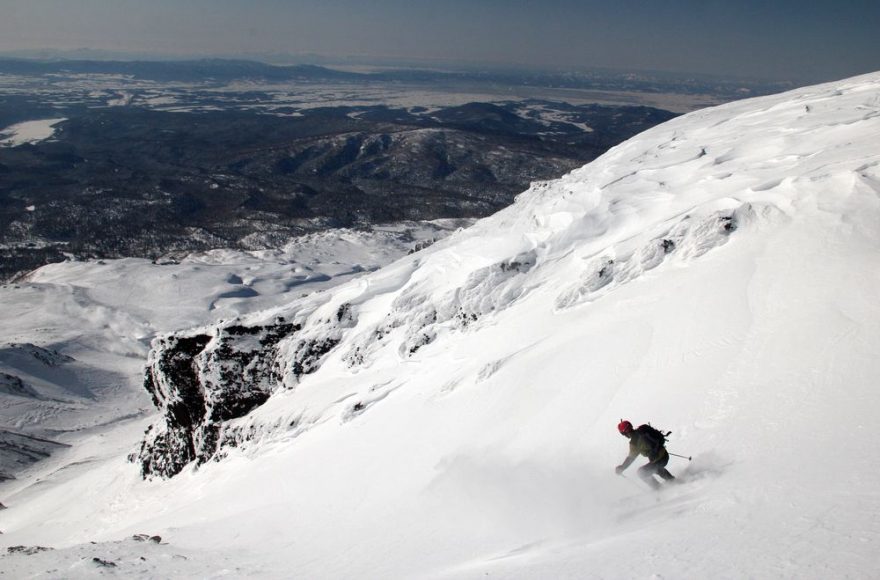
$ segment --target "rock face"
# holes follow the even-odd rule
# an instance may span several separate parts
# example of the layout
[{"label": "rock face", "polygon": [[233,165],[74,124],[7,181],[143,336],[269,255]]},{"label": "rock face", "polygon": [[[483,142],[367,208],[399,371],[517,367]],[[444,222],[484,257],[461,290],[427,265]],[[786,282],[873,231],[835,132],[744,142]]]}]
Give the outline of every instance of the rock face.
[{"label": "rock face", "polygon": [[222,445],[237,446],[240,434],[226,425],[229,421],[242,417],[266,401],[275,389],[296,384],[300,377],[318,369],[322,358],[340,342],[342,329],[353,324],[350,305],[342,304],[331,317],[313,319],[305,329],[303,322],[291,322],[282,317],[250,323],[236,321],[206,330],[171,335],[155,340],[145,373],[144,385],[158,408],[164,412],[162,421],[149,427],[140,448],[130,459],[139,462],[143,477],[172,477],[189,464],[201,465],[216,456]]},{"label": "rock face", "polygon": [[272,350],[279,340],[297,328],[280,320],[274,325],[250,327],[232,325],[215,329],[214,334],[174,335],[157,340],[147,367],[144,385],[156,406],[164,411],[164,424],[149,428],[138,455],[143,475],[173,476],[192,460],[201,465],[216,452],[218,434],[223,421],[242,416],[266,400],[277,382],[272,362]]}]

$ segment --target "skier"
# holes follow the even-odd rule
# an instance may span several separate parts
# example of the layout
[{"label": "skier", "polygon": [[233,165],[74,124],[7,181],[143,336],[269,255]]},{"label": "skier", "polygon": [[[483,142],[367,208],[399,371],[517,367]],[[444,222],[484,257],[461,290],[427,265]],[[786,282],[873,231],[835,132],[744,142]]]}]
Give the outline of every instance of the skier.
[{"label": "skier", "polygon": [[618,426],[618,431],[624,436],[630,439],[629,448],[629,454],[621,465],[614,469],[619,476],[632,464],[639,455],[643,455],[650,459],[648,463],[638,469],[638,475],[649,485],[654,489],[658,489],[661,484],[652,476],[657,475],[668,481],[675,480],[674,476],[665,468],[669,460],[669,455],[665,447],[665,437],[661,432],[649,425],[643,425],[634,430],[632,423],[622,419]]}]

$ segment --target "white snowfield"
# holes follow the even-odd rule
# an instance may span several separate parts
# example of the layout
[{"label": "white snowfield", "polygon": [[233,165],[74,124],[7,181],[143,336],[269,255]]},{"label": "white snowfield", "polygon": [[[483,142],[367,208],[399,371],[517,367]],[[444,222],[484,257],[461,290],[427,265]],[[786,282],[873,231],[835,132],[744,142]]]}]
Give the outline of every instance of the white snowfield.
[{"label": "white snowfield", "polygon": [[54,134],[56,130],[55,126],[66,120],[65,118],[53,118],[28,121],[12,125],[0,131],[0,147],[14,147],[19,145],[36,143],[51,138]]},{"label": "white snowfield", "polygon": [[[355,322],[317,372],[287,384],[237,425],[252,428],[253,441],[224,458],[167,480],[143,481],[124,455],[136,446],[143,420],[87,432],[24,476],[0,487],[0,543],[57,549],[3,557],[0,565],[10,576],[91,577],[106,571],[151,577],[398,578],[876,578],[880,560],[880,466],[877,452],[880,388],[880,73],[695,112],[641,134],[558,181],[532,186],[513,206],[412,256],[338,287],[251,319],[295,314],[319,300],[315,320],[349,303]],[[627,441],[615,431],[620,418],[672,430],[668,450],[694,459],[672,458],[668,467],[682,482],[651,493],[635,476],[641,459],[621,478],[613,470],[626,456]],[[137,533],[163,536],[160,544],[129,539]]]}]

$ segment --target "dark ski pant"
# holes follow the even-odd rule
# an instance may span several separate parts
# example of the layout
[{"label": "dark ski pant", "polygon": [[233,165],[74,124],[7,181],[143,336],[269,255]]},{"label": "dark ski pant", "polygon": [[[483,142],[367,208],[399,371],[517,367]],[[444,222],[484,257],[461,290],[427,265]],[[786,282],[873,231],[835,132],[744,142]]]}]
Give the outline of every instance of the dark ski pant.
[{"label": "dark ski pant", "polygon": [[659,455],[648,463],[638,469],[638,475],[649,485],[653,488],[658,488],[659,484],[653,476],[656,475],[666,480],[671,480],[675,478],[665,467],[669,460],[669,455],[665,448],[661,450]]}]

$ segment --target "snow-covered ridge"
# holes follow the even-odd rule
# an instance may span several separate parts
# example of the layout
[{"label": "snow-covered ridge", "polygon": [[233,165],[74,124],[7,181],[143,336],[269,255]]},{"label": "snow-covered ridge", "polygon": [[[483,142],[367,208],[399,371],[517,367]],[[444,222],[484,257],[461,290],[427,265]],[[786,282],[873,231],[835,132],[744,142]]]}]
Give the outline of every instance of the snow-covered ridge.
[{"label": "snow-covered ridge", "polygon": [[[735,236],[748,236],[797,219],[819,229],[830,215],[873,236],[876,226],[863,211],[852,216],[851,207],[876,204],[880,158],[880,77],[868,76],[696,112],[657,127],[621,145],[594,162],[554,182],[536,184],[511,207],[414,256],[326,294],[294,302],[289,306],[215,327],[168,337],[155,343],[145,384],[166,416],[147,438],[139,456],[146,474],[173,475],[194,459],[203,464],[225,445],[242,446],[258,432],[299,430],[297,396],[284,395],[283,419],[266,411],[249,416],[245,430],[236,421],[267,401],[273,393],[295,391],[310,373],[320,377],[323,365],[352,377],[375,365],[391,369],[406,361],[419,361],[429,344],[441,349],[453,336],[497,325],[501,312],[528,301],[527,311],[552,317],[589,304],[659,271],[694,262]],[[375,397],[363,392],[347,411],[328,407],[326,413],[361,412]]]}]

